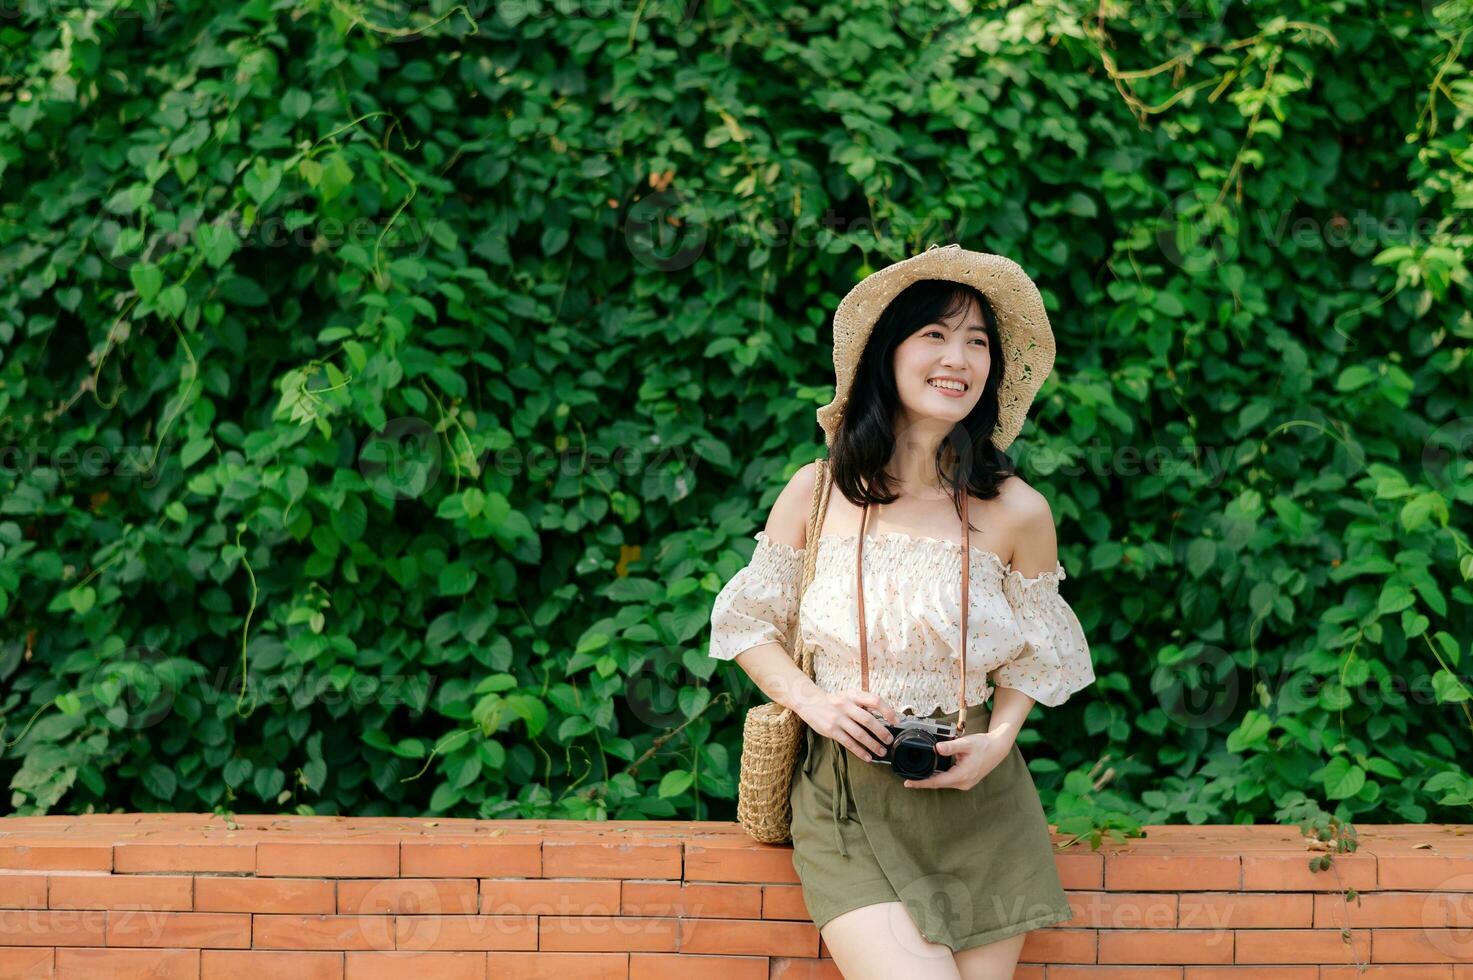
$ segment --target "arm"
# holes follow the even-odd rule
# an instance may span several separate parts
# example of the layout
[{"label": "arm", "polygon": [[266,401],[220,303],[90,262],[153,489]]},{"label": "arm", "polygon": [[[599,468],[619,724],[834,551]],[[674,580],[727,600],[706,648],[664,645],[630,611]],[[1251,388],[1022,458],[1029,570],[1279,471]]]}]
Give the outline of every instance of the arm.
[{"label": "arm", "polygon": [[[1033,578],[1057,567],[1057,534],[1052,513],[1046,498],[1036,492],[1030,494],[1017,525],[1012,568],[1025,578]],[[1021,690],[995,685],[988,731],[1014,742],[1036,701]]]},{"label": "arm", "polygon": [[[803,718],[808,707],[823,698],[823,691],[802,671],[782,643],[770,642],[752,648],[737,655],[735,661],[769,699],[793,710]],[[807,547],[806,532],[817,476],[816,464],[808,463],[796,472],[774,503],[765,526],[768,536],[777,542],[799,550]],[[797,630],[796,615],[792,628]]]}]

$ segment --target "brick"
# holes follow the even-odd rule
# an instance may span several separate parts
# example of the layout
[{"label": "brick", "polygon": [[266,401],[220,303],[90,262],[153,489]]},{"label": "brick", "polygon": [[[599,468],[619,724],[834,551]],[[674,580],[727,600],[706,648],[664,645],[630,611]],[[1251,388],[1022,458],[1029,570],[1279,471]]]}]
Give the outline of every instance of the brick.
[{"label": "brick", "polygon": [[1183,968],[1179,966],[1130,966],[1072,965],[1050,965],[1047,970],[1048,980],[1183,980]]},{"label": "brick", "polygon": [[1417,928],[1413,929],[1380,928],[1371,930],[1371,962],[1386,964],[1428,964],[1462,962],[1473,962],[1473,937],[1466,928]]},{"label": "brick", "polygon": [[1270,966],[1254,965],[1250,966],[1237,965],[1233,966],[1189,966],[1184,969],[1183,980],[1318,980],[1320,968],[1313,966]]},{"label": "brick", "polygon": [[0,844],[0,870],[49,871],[111,871],[113,867],[113,845],[107,842],[91,843],[74,843],[56,841],[25,844]]},{"label": "brick", "polygon": [[1080,847],[1072,847],[1055,853],[1055,862],[1063,887],[1067,890],[1100,890],[1104,888],[1104,871],[1105,855],[1101,853],[1093,853]]},{"label": "brick", "polygon": [[622,889],[628,885],[617,880],[592,879],[582,880],[560,878],[556,879],[481,879],[479,911],[486,914],[515,915],[595,915],[608,916],[620,914]]},{"label": "brick", "polygon": [[261,980],[278,977],[294,980],[344,980],[344,952],[322,951],[212,950],[202,950],[200,965],[200,980]]},{"label": "brick", "polygon": [[694,918],[726,918],[749,919],[762,918],[763,887],[754,884],[691,883],[647,881],[624,881],[621,913],[628,915],[676,916]]},{"label": "brick", "polygon": [[801,886],[781,884],[762,885],[762,899],[761,918],[812,921],[811,912],[807,909]]},{"label": "brick", "polygon": [[51,876],[49,887],[49,907],[57,909],[95,909],[188,911],[192,910],[194,878],[187,876],[142,876],[93,874],[83,875],[60,874]]},{"label": "brick", "polygon": [[1060,924],[1048,927],[1029,931],[1019,957],[1020,963],[1048,963],[1050,971],[1056,968],[1053,964],[1091,964],[1096,962],[1099,932],[1091,929],[1063,928]]},{"label": "brick", "polygon": [[1385,889],[1426,890],[1442,890],[1460,892],[1473,891],[1473,854],[1453,856],[1419,852],[1410,854],[1398,854],[1393,858],[1380,860],[1378,887]]},{"label": "brick", "polygon": [[764,956],[730,956],[631,952],[628,974],[630,980],[688,980],[692,977],[719,977],[723,980],[769,980],[769,960]]},{"label": "brick", "polygon": [[56,951],[55,980],[96,980],[104,977],[108,980],[200,980],[200,951],[196,949],[119,949],[97,948],[60,948]]},{"label": "brick", "polygon": [[[770,980],[845,980],[833,959],[780,958],[770,958]],[[1024,980],[1016,971],[1014,975],[1015,980]]]},{"label": "brick", "polygon": [[133,843],[121,842],[114,847],[114,870],[119,873],[187,872],[194,873],[255,873],[256,844],[252,842],[219,842]]},{"label": "brick", "polygon": [[1168,931],[1140,930],[1107,930],[1099,932],[1098,959],[1101,964],[1183,965],[1192,964],[1225,964],[1234,962],[1234,933],[1221,930],[1191,930],[1177,929]]},{"label": "brick", "polygon": [[0,947],[9,946],[106,946],[107,912],[92,910],[0,910]]},{"label": "brick", "polygon": [[812,923],[761,920],[679,919],[679,951],[684,953],[733,954],[755,956],[817,956],[819,933]]},{"label": "brick", "polygon": [[1112,854],[1105,857],[1104,888],[1111,891],[1155,891],[1218,890],[1237,891],[1241,889],[1241,859],[1236,855],[1212,855],[1169,853],[1142,853],[1138,854]]},{"label": "brick", "polygon": [[1314,925],[1314,896],[1302,894],[1186,892],[1177,896],[1178,926],[1182,928],[1210,929],[1309,928]]},{"label": "brick", "polygon": [[446,980],[488,980],[486,954],[482,952],[394,952],[347,952],[345,963],[345,980]]},{"label": "brick", "polygon": [[402,876],[434,878],[457,877],[523,877],[534,878],[542,876],[542,843],[537,840],[526,841],[503,838],[481,838],[467,839],[441,838],[415,841],[406,839],[401,846]]},{"label": "brick", "polygon": [[642,842],[624,841],[604,842],[547,840],[542,846],[542,876],[547,877],[680,879],[682,875],[682,844],[675,842]]},{"label": "brick", "polygon": [[1075,912],[1075,918],[1068,923],[1089,928],[1172,928],[1177,925],[1178,911],[1178,896],[1174,894],[1092,891],[1068,893],[1069,905]]},{"label": "brick", "polygon": [[671,918],[623,916],[540,916],[538,920],[538,949],[577,952],[622,952],[645,951],[675,952],[677,948],[677,919]]},{"label": "brick", "polygon": [[620,952],[494,952],[487,952],[488,976],[494,980],[601,980],[629,975],[631,955],[651,955]]},{"label": "brick", "polygon": [[395,916],[395,948],[403,950],[533,950],[538,949],[538,917],[510,915],[428,915],[428,916]]},{"label": "brick", "polygon": [[1314,926],[1318,928],[1372,927],[1447,928],[1473,928],[1473,893],[1441,892],[1385,892],[1361,892],[1351,901],[1339,893],[1314,896]]},{"label": "brick", "polygon": [[477,880],[473,879],[406,879],[366,879],[344,880],[337,882],[337,910],[338,914],[469,915],[480,912]]},{"label": "brick", "polygon": [[1332,855],[1333,868],[1319,871],[1310,871],[1310,859],[1320,857],[1322,852],[1305,852],[1268,855],[1246,854],[1242,856],[1242,888],[1246,891],[1319,891],[1350,888],[1369,890],[1377,887],[1377,858],[1371,854],[1347,853]]},{"label": "brick", "polygon": [[304,949],[358,951],[387,951],[395,949],[393,919],[388,916],[362,915],[326,915],[258,914],[253,916],[253,947],[264,949]]},{"label": "brick", "polygon": [[164,948],[248,948],[251,944],[252,927],[250,914],[240,913],[169,912],[165,911],[108,911],[106,928],[107,946]]},{"label": "brick", "polygon": [[200,911],[268,913],[331,914],[337,911],[335,881],[317,878],[265,878],[201,875],[195,879],[195,910]]},{"label": "brick", "polygon": [[0,976],[10,980],[50,980],[54,974],[54,949],[47,947],[37,948],[0,946]]},{"label": "brick", "polygon": [[399,844],[388,841],[336,841],[264,842],[256,847],[256,874],[262,876],[348,878],[353,877],[378,878],[399,876]]},{"label": "brick", "polygon": [[800,880],[792,863],[792,848],[788,846],[733,842],[716,845],[690,843],[685,846],[685,881],[800,884]]},{"label": "brick", "polygon": [[1354,960],[1365,962],[1370,961],[1371,933],[1367,930],[1352,931],[1350,942],[1343,940],[1340,930],[1295,929],[1242,930],[1235,933],[1236,961],[1240,963],[1283,964],[1307,963],[1324,964],[1336,964]]},{"label": "brick", "polygon": [[1319,980],[1473,980],[1473,966],[1444,965],[1440,966],[1426,965],[1373,965],[1362,970],[1354,966],[1320,966]]},{"label": "brick", "polygon": [[43,873],[21,872],[0,872],[0,909],[43,909],[47,907],[48,877]]}]

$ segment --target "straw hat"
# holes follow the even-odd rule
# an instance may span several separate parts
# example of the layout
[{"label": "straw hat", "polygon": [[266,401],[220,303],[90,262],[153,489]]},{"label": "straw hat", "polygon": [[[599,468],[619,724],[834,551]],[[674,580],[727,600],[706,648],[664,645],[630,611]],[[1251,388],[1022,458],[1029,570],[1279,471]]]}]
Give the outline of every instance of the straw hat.
[{"label": "straw hat", "polygon": [[996,313],[1006,377],[999,391],[999,419],[991,440],[998,450],[1005,450],[1021,430],[1028,408],[1052,368],[1057,350],[1039,289],[1017,262],[1000,255],[971,251],[956,244],[932,245],[925,251],[872,273],[853,287],[839,304],[834,317],[834,364],[837,390],[833,401],[817,410],[818,422],[826,434],[827,447],[832,450],[862,353],[876,322],[891,301],[910,284],[923,279],[946,279],[974,286],[986,296]]}]

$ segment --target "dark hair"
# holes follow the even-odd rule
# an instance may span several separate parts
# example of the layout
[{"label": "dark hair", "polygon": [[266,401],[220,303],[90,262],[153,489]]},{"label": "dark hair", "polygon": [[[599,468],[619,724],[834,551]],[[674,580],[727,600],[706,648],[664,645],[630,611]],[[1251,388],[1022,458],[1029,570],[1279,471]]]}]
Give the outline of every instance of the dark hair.
[{"label": "dark hair", "polygon": [[[993,358],[978,404],[938,446],[935,461],[939,482],[951,489],[959,519],[964,491],[986,500],[996,498],[1000,484],[1017,471],[1012,460],[991,442],[999,416],[998,391],[1004,379],[1004,363],[995,312],[983,293],[969,284],[929,278],[909,285],[881,313],[862,353],[829,459],[835,487],[854,504],[888,504],[899,498],[885,469],[894,451],[893,420],[900,406],[892,358],[899,344],[925,326],[964,310],[968,298],[976,303],[981,313]],[[951,470],[967,472],[964,481],[947,467],[948,456],[954,461]]]}]

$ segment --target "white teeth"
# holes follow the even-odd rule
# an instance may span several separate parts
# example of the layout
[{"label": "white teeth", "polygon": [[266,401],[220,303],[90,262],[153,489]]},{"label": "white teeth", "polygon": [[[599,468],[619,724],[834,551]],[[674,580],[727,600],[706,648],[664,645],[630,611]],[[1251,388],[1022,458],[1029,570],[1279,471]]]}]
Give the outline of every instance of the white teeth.
[{"label": "white teeth", "polygon": [[965,386],[957,382],[945,380],[929,380],[927,383],[934,387],[939,387],[961,392],[965,390]]}]

